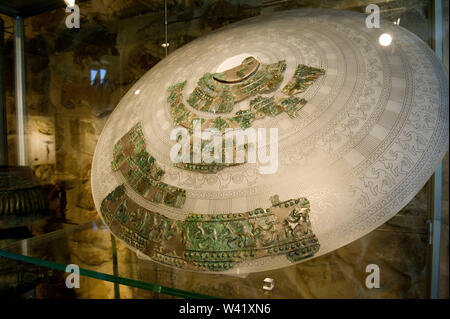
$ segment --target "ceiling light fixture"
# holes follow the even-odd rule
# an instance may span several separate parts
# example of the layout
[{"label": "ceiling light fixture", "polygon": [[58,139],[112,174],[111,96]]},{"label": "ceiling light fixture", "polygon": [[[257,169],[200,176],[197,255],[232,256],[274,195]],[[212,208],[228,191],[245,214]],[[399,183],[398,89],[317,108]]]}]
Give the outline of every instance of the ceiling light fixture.
[{"label": "ceiling light fixture", "polygon": [[384,46],[388,46],[390,45],[392,41],[392,37],[391,35],[387,33],[384,33],[380,35],[379,40],[380,45]]},{"label": "ceiling light fixture", "polygon": [[75,5],[75,0],[64,0],[65,4],[70,8],[73,8]]}]

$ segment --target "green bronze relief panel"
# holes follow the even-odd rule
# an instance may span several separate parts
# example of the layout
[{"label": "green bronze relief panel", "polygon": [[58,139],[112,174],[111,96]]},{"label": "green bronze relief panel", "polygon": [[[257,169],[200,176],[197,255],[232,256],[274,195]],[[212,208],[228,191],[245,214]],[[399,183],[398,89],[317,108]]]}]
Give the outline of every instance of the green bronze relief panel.
[{"label": "green bronze relief panel", "polygon": [[[211,128],[215,128],[222,132],[229,128],[234,129],[239,128],[244,130],[251,126],[252,122],[257,119],[261,119],[267,116],[276,116],[285,111],[292,119],[298,116],[298,111],[308,102],[303,98],[293,97],[293,95],[304,92],[316,79],[326,72],[322,69],[299,64],[293,77],[289,82],[282,90],[283,93],[291,97],[286,98],[279,96],[266,97],[264,96],[258,96],[251,100],[249,104],[249,109],[237,111],[234,116],[224,118],[219,116],[213,119],[206,119],[191,111],[185,106],[183,98],[183,90],[187,81],[178,83],[169,87],[169,95],[167,99],[170,107],[170,113],[173,119],[174,125],[179,125],[185,127],[192,133],[194,120],[201,120],[201,130],[206,130]],[[242,89],[247,93],[237,95],[243,98],[237,99],[229,99],[232,101],[231,110],[235,102],[262,92],[252,87],[258,87],[256,78],[254,82]],[[213,80],[217,82],[212,74],[206,73],[198,83],[208,83]],[[199,87],[197,87],[188,99],[188,103],[194,106],[200,101],[197,97],[193,98],[194,94]],[[229,80],[233,78],[225,73],[222,75],[216,75],[216,77],[224,80]],[[284,70],[286,66],[284,60],[271,65],[283,65],[279,70]],[[250,73],[245,81],[251,81],[259,71],[253,75]],[[276,87],[271,81],[269,87]],[[205,84],[205,87],[211,88],[213,86]],[[282,78],[276,85],[277,87],[281,82]],[[264,69],[264,64],[259,66]],[[244,65],[245,59],[241,67]]]},{"label": "green bronze relief panel", "polygon": [[298,116],[298,112],[307,102],[304,98],[290,97],[286,98],[278,97],[270,97],[258,96],[250,101],[250,109],[237,111],[235,115],[227,118],[223,118],[219,116],[213,119],[205,119],[186,108],[183,102],[183,94],[182,92],[186,82],[181,82],[169,88],[170,93],[168,99],[170,109],[170,113],[173,119],[175,126],[183,126],[192,133],[193,131],[193,124],[195,120],[201,121],[201,129],[206,130],[214,128],[223,133],[227,128],[244,130],[250,127],[253,121],[264,118],[266,116],[276,116],[283,112],[287,113],[289,117],[294,118]]},{"label": "green bronze relief panel", "polygon": [[[291,119],[299,116],[299,110],[308,102],[304,99],[293,95],[303,92],[320,76],[324,74],[324,70],[299,64],[293,77],[283,89],[282,92],[290,97],[273,96],[269,97],[260,95],[250,100],[248,109],[238,111],[231,117],[204,118],[187,108],[184,102],[183,91],[187,81],[178,83],[169,87],[169,95],[167,99],[169,106],[169,110],[175,126],[184,126],[192,135],[194,128],[194,121],[200,121],[201,130],[216,129],[223,134],[226,129],[240,129],[244,130],[250,127],[255,120],[263,119],[267,116],[273,117],[286,112]],[[282,80],[282,74],[286,67],[285,61],[263,66],[254,57],[248,57],[238,67],[219,73],[213,74],[207,73],[199,80],[198,85],[187,101],[193,107],[203,111],[210,111],[216,113],[230,112],[236,102],[261,92],[269,91],[274,88],[278,87]],[[174,165],[180,168],[201,173],[215,173],[229,166],[238,165],[242,163],[227,164],[221,163],[179,163]],[[228,106],[223,108],[217,105],[224,103]],[[270,75],[263,76],[265,72]]]},{"label": "green bronze relief panel", "polygon": [[117,236],[133,247],[156,261],[173,266],[192,270],[215,271],[223,271],[233,268],[237,263],[265,257],[285,255],[292,263],[314,255],[320,248],[317,238],[312,231],[309,219],[310,203],[306,198],[298,198],[282,202],[274,200],[272,206],[266,209],[259,208],[245,213],[235,213],[214,215],[190,214],[184,221],[174,220],[157,213],[148,210],[140,206],[127,196],[124,186],[119,186],[104,199],[101,205],[101,211],[105,222]]},{"label": "green bronze relief panel", "polygon": [[254,74],[258,69],[260,65],[259,61],[253,57],[246,57],[240,65],[234,68],[227,70],[223,72],[213,74],[214,79],[220,82],[229,83],[234,83],[241,82]]},{"label": "green bronze relief panel", "polygon": [[325,74],[325,70],[318,68],[308,66],[303,64],[299,64],[295,72],[293,78],[289,82],[283,89],[282,92],[287,95],[293,95],[304,92],[310,86],[311,86],[314,81],[319,77]]},{"label": "green bronze relief panel", "polygon": [[261,93],[269,92],[277,88],[283,80],[283,73],[286,68],[286,63],[284,60],[276,63],[267,65],[261,64],[253,57],[248,57],[237,67],[217,74],[206,73],[199,79],[197,86],[190,95],[187,101],[193,108],[202,111],[216,113],[228,113],[232,111],[234,104],[248,97]]},{"label": "green bronze relief panel", "polygon": [[168,206],[179,208],[183,206],[186,197],[185,190],[169,185],[160,181],[161,177],[164,175],[164,171],[158,167],[155,158],[147,152],[145,146],[146,144],[140,123],[137,123],[134,127],[121,138],[117,142],[114,146],[113,153],[113,160],[111,163],[112,170],[120,172],[132,189],[141,195],[146,199],[156,203],[162,203]]},{"label": "green bronze relief panel", "polygon": [[[230,147],[225,146],[225,141],[223,141],[222,146],[223,151],[221,157],[221,161],[219,164],[218,162],[206,163],[203,159],[203,155],[200,163],[194,163],[192,159],[194,155],[194,149],[192,141],[190,147],[190,162],[183,162],[175,163],[174,166],[182,169],[205,174],[214,174],[227,167],[239,165],[246,162],[246,154],[244,154],[244,161],[240,163],[236,161],[236,155],[234,152],[231,163],[226,162],[225,154],[229,148],[232,153],[235,150],[234,145]],[[205,152],[209,153],[212,157],[214,153],[207,144],[211,141],[201,141],[201,149],[199,153],[205,154]],[[248,146],[247,144],[244,146],[245,150]]]},{"label": "green bronze relief panel", "polygon": [[254,99],[250,101],[250,109],[255,115],[254,119],[261,119],[267,116],[273,117],[278,115],[283,112],[286,112],[290,118],[294,118],[298,116],[298,111],[306,104],[306,100],[301,98],[295,97],[286,98],[258,96]]}]

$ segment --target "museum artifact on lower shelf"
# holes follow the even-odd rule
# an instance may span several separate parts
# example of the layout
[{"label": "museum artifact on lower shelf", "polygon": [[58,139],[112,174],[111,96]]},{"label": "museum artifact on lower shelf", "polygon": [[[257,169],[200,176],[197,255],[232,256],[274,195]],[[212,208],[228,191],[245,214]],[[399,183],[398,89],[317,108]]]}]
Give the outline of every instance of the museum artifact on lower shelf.
[{"label": "museum artifact on lower shelf", "polygon": [[0,166],[0,229],[27,226],[46,217],[47,214],[48,200],[41,185],[34,180],[31,168],[23,166]]}]

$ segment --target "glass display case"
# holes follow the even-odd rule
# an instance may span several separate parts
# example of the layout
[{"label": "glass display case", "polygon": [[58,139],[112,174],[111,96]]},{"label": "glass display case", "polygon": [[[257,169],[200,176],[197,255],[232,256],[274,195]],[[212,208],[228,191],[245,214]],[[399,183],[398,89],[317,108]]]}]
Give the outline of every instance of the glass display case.
[{"label": "glass display case", "polygon": [[[7,172],[18,166],[30,168],[14,180],[25,180],[25,176],[32,175],[34,191],[45,197],[41,202],[46,207],[36,216],[13,215],[12,204],[3,204],[0,219],[0,295],[27,298],[448,298],[448,151],[436,172],[406,206],[381,226],[317,257],[281,268],[247,273],[207,273],[176,268],[156,262],[136,251],[115,236],[103,215],[99,216],[91,187],[94,153],[101,134],[119,102],[142,96],[137,87],[146,72],[153,69],[159,75],[167,70],[174,79],[185,71],[168,67],[160,71],[156,66],[160,61],[164,62],[197,38],[216,35],[218,29],[242,20],[312,8],[334,9],[370,15],[374,5],[378,9],[382,23],[405,28],[434,50],[446,68],[448,85],[448,1],[407,0],[385,1],[344,0],[328,1],[162,1],[140,0],[101,1],[95,0],[75,1],[75,8],[61,0],[47,2],[35,0],[32,4],[24,4],[20,1],[0,1],[0,72],[2,138],[0,142],[1,164]],[[380,287],[370,288],[367,283],[373,264],[380,270]],[[69,288],[67,284],[72,269],[78,269],[80,275],[79,288]],[[304,49],[312,54],[304,59],[314,62],[315,46],[321,41],[305,37],[312,43]],[[398,80],[396,63],[392,58],[388,67],[394,74],[393,82]],[[11,192],[11,181],[0,184],[0,191]],[[344,71],[351,75],[352,67],[358,68],[360,61],[356,61]],[[279,57],[268,46],[269,57]],[[360,147],[360,154],[370,153],[367,148]],[[345,48],[339,48],[346,62]],[[408,169],[409,163],[406,158],[402,165]],[[354,40],[364,48],[362,40]]]}]

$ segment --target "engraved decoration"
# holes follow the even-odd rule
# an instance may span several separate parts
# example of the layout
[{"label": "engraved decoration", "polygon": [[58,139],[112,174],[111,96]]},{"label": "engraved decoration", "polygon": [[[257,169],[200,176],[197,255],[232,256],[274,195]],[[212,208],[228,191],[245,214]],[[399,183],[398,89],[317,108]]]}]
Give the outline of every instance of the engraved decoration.
[{"label": "engraved decoration", "polygon": [[[98,141],[92,167],[92,189],[96,207],[108,228],[131,249],[159,263],[190,270],[238,274],[276,269],[319,256],[343,246],[363,236],[388,220],[407,204],[432,175],[448,148],[448,77],[441,63],[427,44],[402,27],[382,21],[380,30],[365,28],[365,15],[335,10],[308,9],[287,11],[241,21],[191,42],[172,53],[144,75],[123,98],[110,117]],[[170,133],[177,124],[192,130],[191,123],[194,118],[202,119],[202,128],[278,128],[278,171],[274,174],[259,174],[260,163],[245,163],[203,171],[191,166],[174,166],[169,156],[171,146]],[[381,33],[390,33],[393,39],[391,46],[383,47],[377,42]],[[262,80],[251,91],[244,85],[257,78]],[[270,146],[267,142],[257,148]]]}]

